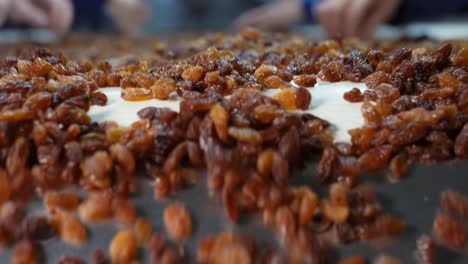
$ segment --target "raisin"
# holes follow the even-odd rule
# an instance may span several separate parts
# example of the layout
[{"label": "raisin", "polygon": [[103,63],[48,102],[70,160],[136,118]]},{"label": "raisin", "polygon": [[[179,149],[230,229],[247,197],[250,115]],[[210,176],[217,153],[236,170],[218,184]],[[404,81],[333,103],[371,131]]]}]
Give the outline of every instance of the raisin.
[{"label": "raisin", "polygon": [[210,116],[213,121],[217,134],[220,139],[224,141],[227,141],[228,137],[228,127],[229,117],[228,113],[225,109],[224,107],[219,104],[215,104],[211,109],[210,112]]},{"label": "raisin", "polygon": [[122,89],[122,98],[129,101],[138,101],[147,100],[151,99],[151,90],[144,88],[124,88],[126,89]]},{"label": "raisin", "polygon": [[441,193],[440,199],[441,209],[450,216],[455,217],[464,221],[468,221],[468,198],[464,195],[451,190],[445,191]]},{"label": "raisin", "polygon": [[296,88],[295,91],[296,100],[295,104],[298,109],[305,110],[309,109],[309,107],[311,103],[312,98],[310,93],[307,89],[300,87],[298,88]]},{"label": "raisin", "polygon": [[324,217],[329,220],[339,224],[346,222],[349,216],[350,212],[349,208],[345,205],[345,206],[337,204],[333,204],[329,201],[324,199],[321,203],[321,211]]},{"label": "raisin", "polygon": [[271,65],[262,65],[256,69],[254,75],[257,80],[261,83],[264,83],[267,78],[277,73],[277,69],[275,66]]},{"label": "raisin", "polygon": [[366,85],[369,89],[374,89],[381,84],[386,83],[389,81],[389,77],[387,73],[380,71],[378,71],[366,77],[365,81]]},{"label": "raisin", "polygon": [[387,103],[392,103],[400,97],[400,91],[396,88],[388,84],[379,84],[375,89],[377,95],[379,99]]},{"label": "raisin", "polygon": [[158,79],[151,87],[151,91],[154,98],[162,100],[166,100],[169,98],[170,94],[176,91],[177,87],[176,82],[172,79]]},{"label": "raisin", "polygon": [[468,49],[466,48],[462,48],[455,56],[453,60],[453,65],[458,66],[468,66]]},{"label": "raisin", "polygon": [[257,163],[257,170],[259,174],[265,177],[269,177],[272,173],[273,167],[273,162],[275,154],[275,150],[273,149],[266,149],[258,156]]},{"label": "raisin", "polygon": [[182,76],[183,79],[187,81],[192,81],[190,82],[195,83],[202,79],[204,72],[204,71],[203,67],[199,66],[190,66],[184,70],[181,76]]},{"label": "raisin", "polygon": [[34,242],[28,240],[24,240],[19,242],[15,245],[13,249],[10,263],[13,264],[33,264],[38,263],[38,254],[37,245],[34,244]]},{"label": "raisin", "polygon": [[163,215],[164,224],[166,229],[168,233],[171,238],[177,241],[183,241],[187,239],[191,235],[192,229],[192,222],[190,214],[187,208],[183,204],[179,203],[174,203],[165,208]]},{"label": "raisin", "polygon": [[295,84],[301,87],[309,88],[315,86],[317,79],[315,75],[310,75],[304,74],[302,75],[298,75],[294,76],[293,80]]},{"label": "raisin", "polygon": [[322,183],[328,182],[332,180],[337,170],[339,163],[337,152],[335,149],[330,147],[331,148],[325,148],[322,155],[321,159],[317,168],[317,173],[316,177],[319,182]]},{"label": "raisin", "polygon": [[212,247],[212,251],[209,255],[209,259],[208,263],[218,264],[227,263],[252,263],[252,257],[249,252],[244,243],[242,243],[241,239],[237,237],[231,233],[223,233],[217,238]]},{"label": "raisin", "polygon": [[105,192],[101,193],[96,193],[88,195],[87,199],[84,200],[80,205],[78,209],[78,213],[82,221],[87,222],[95,222],[108,220],[113,217],[112,204],[112,198],[111,193]]},{"label": "raisin", "polygon": [[356,255],[358,256],[351,256],[341,260],[339,263],[340,264],[365,264],[367,263],[364,257],[362,256]]},{"label": "raisin", "polygon": [[315,214],[316,208],[318,207],[318,203],[319,199],[316,193],[315,193],[308,189],[305,189],[304,193],[302,195],[299,207],[298,217],[299,219],[299,223],[301,226],[305,226],[309,224],[312,220]]},{"label": "raisin", "polygon": [[262,144],[262,139],[261,134],[257,131],[253,129],[249,128],[245,128],[229,127],[228,132],[229,136],[230,136],[237,140],[241,142],[244,142],[256,145],[257,144]]},{"label": "raisin", "polygon": [[438,215],[434,221],[433,226],[433,232],[435,237],[441,242],[447,246],[454,249],[459,250],[464,249],[466,245],[466,231],[463,225],[452,219],[446,216],[442,215]]},{"label": "raisin", "polygon": [[9,200],[12,193],[12,187],[9,179],[7,176],[6,172],[2,169],[0,169],[0,206],[4,204],[5,202]]},{"label": "raisin", "polygon": [[358,161],[360,165],[362,171],[371,173],[379,171],[387,166],[393,152],[393,146],[385,145],[383,146],[377,147],[370,150],[362,155],[361,156]]},{"label": "raisin", "polygon": [[146,245],[150,242],[153,231],[150,220],[145,219],[141,218],[138,218],[134,226],[134,229],[135,237],[139,245]]},{"label": "raisin", "polygon": [[362,102],[364,99],[364,97],[361,91],[357,88],[354,88],[349,91],[345,93],[344,92],[343,99],[344,99],[349,102],[353,103]]},{"label": "raisin", "polygon": [[45,194],[44,198],[44,202],[46,207],[49,211],[53,211],[59,209],[72,211],[76,209],[78,207],[80,199],[78,195],[74,193],[68,192],[60,192],[50,191]]},{"label": "raisin", "polygon": [[53,217],[53,221],[57,224],[58,232],[60,237],[64,242],[74,246],[80,246],[84,245],[87,239],[87,232],[85,228],[75,217],[68,213],[64,211],[57,211]]},{"label": "raisin", "polygon": [[275,182],[280,186],[284,186],[288,183],[289,173],[289,165],[286,159],[281,154],[277,153],[276,153],[273,157],[272,175]]},{"label": "raisin", "polygon": [[119,231],[114,237],[110,243],[109,248],[109,252],[112,262],[113,263],[120,264],[129,263],[136,258],[137,252],[137,244],[136,240],[134,236],[131,232],[127,231]]},{"label": "raisin", "polygon": [[64,257],[60,257],[57,261],[56,264],[86,264],[86,261],[78,257],[72,256],[62,256]]},{"label": "raisin", "polygon": [[467,158],[468,156],[468,124],[466,124],[460,132],[457,137],[454,146],[454,151],[457,156]]},{"label": "raisin", "polygon": [[271,89],[280,88],[283,86],[284,86],[282,81],[281,78],[275,75],[271,75],[266,78],[263,83],[264,84],[266,88]]}]

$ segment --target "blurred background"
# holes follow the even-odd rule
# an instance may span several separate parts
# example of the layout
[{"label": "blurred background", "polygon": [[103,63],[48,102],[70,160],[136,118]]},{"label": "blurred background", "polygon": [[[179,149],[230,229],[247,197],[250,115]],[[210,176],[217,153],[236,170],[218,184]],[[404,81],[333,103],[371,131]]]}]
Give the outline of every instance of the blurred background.
[{"label": "blurred background", "polygon": [[174,32],[195,32],[232,31],[251,26],[264,30],[288,30],[305,32],[319,38],[338,36],[369,38],[384,38],[405,36],[414,37],[428,37],[438,39],[468,39],[468,0],[388,0],[384,1],[370,0],[0,0],[0,41],[20,41],[24,40],[45,41],[63,36],[70,32],[115,33],[131,36],[156,36]]},{"label": "blurred background", "polygon": [[264,4],[273,2],[275,0],[182,0],[152,0],[147,2],[150,6],[152,14],[145,26],[146,31],[155,33],[166,32],[197,31],[222,31],[230,28],[234,20],[239,16],[246,11]]}]

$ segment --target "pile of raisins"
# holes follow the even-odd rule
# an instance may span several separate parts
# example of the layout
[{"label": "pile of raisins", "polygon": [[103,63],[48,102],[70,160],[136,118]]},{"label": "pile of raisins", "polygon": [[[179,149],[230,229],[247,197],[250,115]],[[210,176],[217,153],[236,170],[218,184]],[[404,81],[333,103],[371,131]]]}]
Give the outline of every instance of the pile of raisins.
[{"label": "pile of raisins", "polygon": [[[11,263],[38,263],[41,253],[41,241],[56,237],[73,246],[85,245],[89,235],[85,224],[114,220],[122,227],[111,241],[107,252],[97,249],[91,257],[91,263],[138,263],[138,248],[148,248],[153,263],[184,263],[190,260],[205,263],[331,263],[330,247],[322,240],[322,234],[332,233],[341,244],[399,236],[405,229],[405,221],[399,217],[385,213],[373,190],[361,182],[360,175],[390,169],[390,181],[400,180],[412,163],[430,164],[457,158],[468,159],[468,49],[458,45],[446,44],[436,47],[403,48],[392,42],[377,43],[375,50],[357,41],[343,40],[315,43],[304,37],[287,34],[266,34],[250,29],[235,35],[212,34],[199,38],[176,38],[165,41],[149,41],[139,49],[129,40],[123,40],[108,50],[105,39],[95,38],[93,44],[107,51],[103,54],[90,49],[83,53],[72,39],[50,49],[62,50],[75,59],[69,60],[63,54],[26,46],[25,50],[0,61],[0,247],[14,246]],[[139,216],[130,199],[137,191],[137,181],[145,180],[136,170],[142,170],[153,183],[155,200],[163,199],[200,181],[205,181],[209,192],[220,195],[228,219],[236,224],[242,214],[255,214],[276,233],[280,248],[261,249],[253,237],[226,232],[200,241],[195,260],[177,247],[190,237],[194,226],[190,211],[181,203],[169,204],[162,217],[168,236],[155,232],[149,219]],[[331,82],[344,81],[365,82],[368,88],[364,93],[355,88],[342,96],[351,103],[361,102],[365,126],[349,131],[352,144],[335,144],[329,122],[312,115],[295,110],[308,110],[313,99],[306,88],[314,86],[318,79]],[[92,105],[106,105],[107,99],[98,87],[122,86],[122,97],[127,100],[168,99],[174,96],[181,98],[179,113],[166,108],[148,107],[137,112],[140,120],[127,127],[121,127],[114,121],[94,123],[87,113]],[[458,251],[466,251],[468,207],[467,197],[451,192],[442,193],[440,214],[435,218],[433,234],[437,242]],[[321,156],[314,179],[321,184],[330,184],[328,196],[322,197],[309,186],[295,186],[288,184],[295,173],[317,154]],[[435,242],[427,235],[417,240],[415,257],[419,263],[434,263]],[[28,203],[38,198],[43,199],[45,211],[40,215],[29,213]],[[86,263],[82,258],[65,256],[56,263]],[[365,258],[351,255],[340,263],[365,263]],[[382,256],[374,263],[398,263],[394,258]],[[263,95],[262,90],[280,88],[273,98]],[[83,198],[68,187],[79,187],[87,195]]]}]

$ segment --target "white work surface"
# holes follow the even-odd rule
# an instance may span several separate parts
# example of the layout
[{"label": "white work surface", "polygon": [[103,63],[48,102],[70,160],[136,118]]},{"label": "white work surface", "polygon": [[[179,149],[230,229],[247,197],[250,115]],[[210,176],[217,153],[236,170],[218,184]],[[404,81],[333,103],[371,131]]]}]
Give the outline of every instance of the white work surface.
[{"label": "white work surface", "polygon": [[[351,136],[346,132],[350,129],[361,127],[364,123],[361,112],[361,103],[350,103],[343,99],[343,94],[353,88],[358,88],[363,92],[366,88],[365,83],[354,83],[346,82],[328,83],[319,81],[313,88],[309,88],[312,98],[312,102],[308,111],[306,111],[330,122],[333,126],[336,142],[349,142]],[[160,107],[167,107],[175,111],[179,111],[179,99],[175,98],[171,100],[164,101],[155,99],[143,101],[126,101],[121,98],[121,89],[117,87],[111,88],[104,88],[100,90],[108,96],[108,102],[106,106],[93,106],[89,112],[93,121],[100,122],[110,120],[116,121],[120,126],[128,126],[138,120],[137,112],[143,108],[151,106]],[[264,90],[266,95],[271,96],[275,94],[279,89]]]}]

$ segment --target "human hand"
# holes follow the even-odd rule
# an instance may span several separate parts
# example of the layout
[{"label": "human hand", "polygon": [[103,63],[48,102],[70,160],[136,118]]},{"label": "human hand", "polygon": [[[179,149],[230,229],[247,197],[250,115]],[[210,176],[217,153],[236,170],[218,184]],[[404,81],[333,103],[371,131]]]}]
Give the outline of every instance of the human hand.
[{"label": "human hand", "polygon": [[32,26],[33,27],[48,28],[59,34],[65,33],[71,26],[73,19],[73,7],[70,0],[10,0],[8,16],[12,23],[22,25]]},{"label": "human hand", "polygon": [[301,20],[303,15],[302,11],[301,0],[281,0],[274,3],[265,5],[248,11],[240,16],[234,23],[234,26],[237,30],[248,27],[254,27],[265,30],[283,29],[289,27],[288,26]]},{"label": "human hand", "polygon": [[128,35],[137,36],[142,33],[142,27],[149,17],[150,13],[149,9],[144,0],[110,0],[107,5],[106,9],[109,14],[113,19],[115,24],[120,32]]},{"label": "human hand", "polygon": [[397,10],[402,0],[387,0],[383,1],[377,0],[323,0],[317,7],[315,11],[318,20],[328,34],[329,36],[338,35],[345,37],[353,37],[370,38],[379,25],[390,20]]},{"label": "human hand", "polygon": [[4,24],[8,16],[9,8],[10,10],[11,0],[0,0],[0,26]]}]

